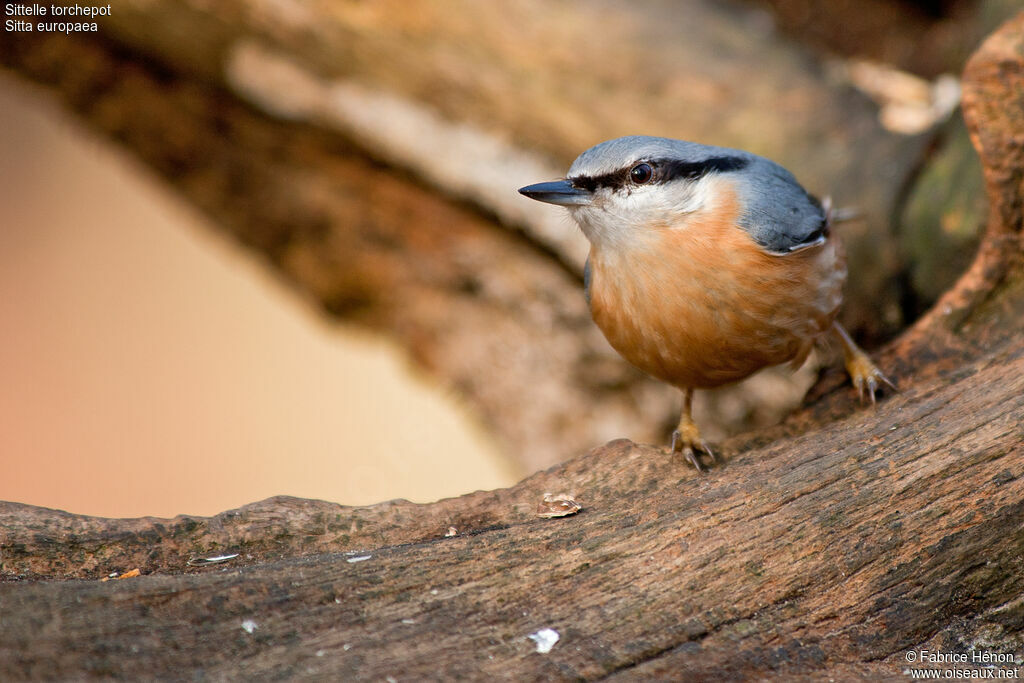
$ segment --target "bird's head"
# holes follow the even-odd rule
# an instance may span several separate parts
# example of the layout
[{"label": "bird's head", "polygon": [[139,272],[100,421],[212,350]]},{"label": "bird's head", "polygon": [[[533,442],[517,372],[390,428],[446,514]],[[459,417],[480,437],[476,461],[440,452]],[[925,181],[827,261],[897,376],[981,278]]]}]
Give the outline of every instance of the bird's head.
[{"label": "bird's head", "polygon": [[532,199],[566,207],[593,245],[603,247],[620,248],[645,242],[644,237],[661,229],[684,227],[691,216],[705,210],[712,210],[730,175],[738,175],[751,163],[753,155],[740,151],[657,137],[631,136],[603,142],[584,152],[572,164],[565,179],[522,187],[519,192]]}]

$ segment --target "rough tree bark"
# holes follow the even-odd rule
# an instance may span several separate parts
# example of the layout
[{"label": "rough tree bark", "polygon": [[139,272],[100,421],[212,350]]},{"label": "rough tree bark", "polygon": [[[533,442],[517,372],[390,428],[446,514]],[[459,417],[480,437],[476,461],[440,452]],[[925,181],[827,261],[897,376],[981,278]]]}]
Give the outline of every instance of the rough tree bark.
[{"label": "rough tree bark", "polygon": [[[101,520],[9,503],[0,506],[3,584],[0,588],[0,678],[148,677],[398,679],[473,677],[540,679],[802,675],[810,677],[902,679],[907,649],[1021,651],[1024,628],[1024,250],[1024,17],[1022,13],[984,43],[965,69],[964,110],[985,168],[991,211],[983,245],[973,266],[933,311],[882,352],[879,363],[898,377],[902,391],[871,410],[854,405],[849,389],[822,384],[812,404],[779,427],[724,443],[725,464],[704,477],[657,449],[619,439],[511,487],[418,506],[399,501],[362,508],[277,498],[209,518]],[[540,520],[534,512],[545,491],[571,493],[584,507],[576,516]],[[549,653],[539,653],[527,636],[547,627],[561,636]],[[236,553],[240,555],[222,566],[189,567],[190,558]],[[136,567],[144,576],[100,583],[98,576]]]}]

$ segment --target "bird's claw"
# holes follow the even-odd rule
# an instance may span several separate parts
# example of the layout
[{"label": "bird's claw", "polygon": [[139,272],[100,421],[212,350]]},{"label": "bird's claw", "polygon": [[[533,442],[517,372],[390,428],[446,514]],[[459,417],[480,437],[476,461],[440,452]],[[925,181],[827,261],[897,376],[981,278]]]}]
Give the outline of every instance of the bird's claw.
[{"label": "bird's claw", "polygon": [[697,471],[703,473],[709,470],[702,462],[697,453],[702,452],[707,455],[711,462],[717,464],[717,458],[708,444],[697,435],[695,428],[692,434],[684,435],[682,431],[678,429],[673,432],[670,451],[674,453],[681,453],[686,460],[695,467]]},{"label": "bird's claw", "polygon": [[866,354],[860,352],[847,361],[847,369],[852,382],[858,393],[861,403],[865,402],[865,396],[869,397],[873,406],[877,403],[876,394],[884,385],[893,391],[898,391],[896,385],[878,369]]}]

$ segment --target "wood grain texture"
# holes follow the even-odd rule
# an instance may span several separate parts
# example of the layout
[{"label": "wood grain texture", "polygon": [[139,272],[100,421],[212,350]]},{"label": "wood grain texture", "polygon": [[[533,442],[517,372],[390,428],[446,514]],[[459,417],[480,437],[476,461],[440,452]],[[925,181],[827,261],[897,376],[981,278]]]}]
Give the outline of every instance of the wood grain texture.
[{"label": "wood grain texture", "polygon": [[[1024,352],[1017,345],[996,350],[964,368],[960,379],[926,382],[881,405],[804,435],[758,448],[730,443],[725,467],[703,478],[662,451],[619,440],[510,488],[421,506],[398,502],[353,509],[318,502],[274,499],[210,519],[99,521],[8,504],[4,508],[3,570],[7,579],[79,576],[76,580],[8,583],[0,586],[0,672],[6,678],[108,675],[131,678],[147,670],[230,678],[328,676],[365,679],[471,676],[528,679],[598,678],[626,671],[647,676],[828,670],[830,666],[892,660],[894,674],[903,650],[940,637],[963,648],[973,633],[997,631],[1003,647],[1017,647],[1024,619],[1022,556],[1024,545]],[[541,521],[532,514],[545,491],[569,490],[585,509],[574,517]],[[242,552],[230,568],[188,569],[190,556]],[[549,655],[536,654],[527,634],[553,627],[562,638]],[[86,579],[137,566],[148,576],[103,583]],[[241,626],[248,618],[258,625],[250,635]],[[449,525],[460,535],[444,538]]]}]

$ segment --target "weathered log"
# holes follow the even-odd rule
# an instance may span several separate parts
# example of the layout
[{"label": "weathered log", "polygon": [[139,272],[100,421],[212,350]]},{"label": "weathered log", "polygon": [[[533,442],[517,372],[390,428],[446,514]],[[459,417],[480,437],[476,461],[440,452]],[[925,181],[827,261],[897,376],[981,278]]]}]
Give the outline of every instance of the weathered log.
[{"label": "weathered log", "polygon": [[[1006,343],[960,368],[959,378],[940,377],[915,385],[874,412],[860,412],[798,437],[754,448],[732,443],[726,467],[705,478],[655,449],[620,440],[504,491],[474,494],[425,506],[396,502],[355,509],[312,501],[274,499],[207,519],[101,521],[9,504],[4,507],[3,569],[6,576],[92,577],[140,566],[149,576],[104,583],[82,580],[6,584],[0,587],[0,672],[6,678],[157,674],[238,678],[245,676],[432,677],[597,678],[619,672],[656,676],[845,670],[867,674],[904,667],[902,651],[913,647],[964,648],[984,634],[994,651],[1018,651],[1024,618],[1024,578],[1018,565],[1024,546],[1024,430],[1024,358],[1019,344]],[[541,521],[533,512],[545,491],[572,492],[585,509],[574,517]],[[556,629],[562,639],[548,655],[537,655],[527,636],[542,628]],[[188,559],[241,552],[231,569],[189,569]]]},{"label": "weathered log", "polygon": [[[704,477],[662,451],[620,440],[530,477],[515,487],[422,505],[393,502],[362,508],[276,498],[211,518],[100,520],[7,503],[0,510],[0,679],[129,678],[472,678],[541,679],[762,677],[774,674],[903,680],[907,650],[1021,652],[1024,617],[1024,293],[1021,241],[1024,209],[1024,12],[984,43],[966,69],[964,112],[984,163],[991,210],[985,242],[974,265],[935,310],[883,353],[882,366],[896,368],[902,391],[873,409],[856,408],[847,389],[828,392],[779,428],[726,442],[723,466]],[[579,515],[538,519],[534,510],[545,492],[565,492],[584,505]],[[529,636],[548,627],[560,636],[548,653],[540,653]],[[189,568],[190,558],[236,553],[225,565]],[[101,575],[138,567],[145,575],[118,581],[96,582]]]}]

